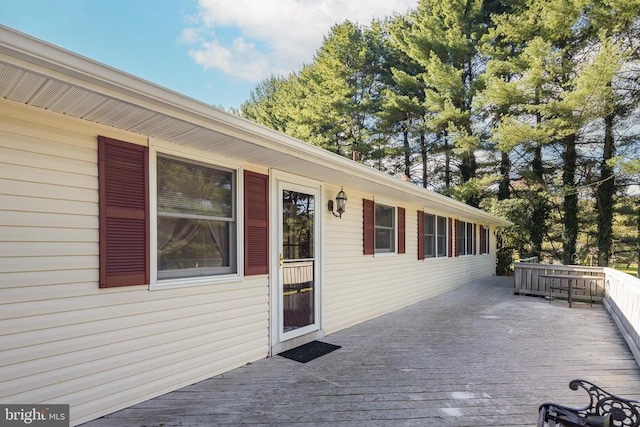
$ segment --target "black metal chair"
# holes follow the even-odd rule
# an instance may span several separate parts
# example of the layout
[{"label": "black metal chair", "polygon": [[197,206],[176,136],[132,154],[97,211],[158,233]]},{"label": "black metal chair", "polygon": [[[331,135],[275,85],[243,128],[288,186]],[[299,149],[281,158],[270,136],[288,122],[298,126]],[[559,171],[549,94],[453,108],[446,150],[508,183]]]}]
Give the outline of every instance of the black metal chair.
[{"label": "black metal chair", "polygon": [[578,427],[582,426],[597,427],[640,427],[640,402],[618,397],[587,381],[577,379],[570,382],[569,387],[573,390],[584,389],[589,394],[590,400],[589,405],[582,408],[573,408],[553,403],[547,403],[540,405],[539,410],[538,427],[553,426]]}]

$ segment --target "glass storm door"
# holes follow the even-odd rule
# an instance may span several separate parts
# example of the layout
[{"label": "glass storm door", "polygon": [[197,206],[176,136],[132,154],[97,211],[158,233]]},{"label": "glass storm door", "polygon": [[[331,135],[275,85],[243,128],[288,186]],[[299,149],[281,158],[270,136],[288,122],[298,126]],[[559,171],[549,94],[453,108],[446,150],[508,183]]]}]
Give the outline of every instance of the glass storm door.
[{"label": "glass storm door", "polygon": [[286,183],[280,183],[280,260],[279,265],[280,281],[280,332],[282,340],[293,338],[318,329],[318,321],[317,256],[317,231],[318,227],[317,208],[317,193],[314,189]]}]

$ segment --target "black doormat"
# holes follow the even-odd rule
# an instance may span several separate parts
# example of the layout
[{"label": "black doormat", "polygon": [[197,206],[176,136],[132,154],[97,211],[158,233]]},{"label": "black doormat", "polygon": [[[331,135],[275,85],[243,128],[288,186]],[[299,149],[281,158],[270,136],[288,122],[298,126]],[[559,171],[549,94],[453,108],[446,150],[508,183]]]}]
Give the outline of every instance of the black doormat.
[{"label": "black doormat", "polygon": [[292,349],[279,353],[280,356],[302,363],[306,363],[340,348],[341,346],[331,344],[318,341],[313,341]]}]

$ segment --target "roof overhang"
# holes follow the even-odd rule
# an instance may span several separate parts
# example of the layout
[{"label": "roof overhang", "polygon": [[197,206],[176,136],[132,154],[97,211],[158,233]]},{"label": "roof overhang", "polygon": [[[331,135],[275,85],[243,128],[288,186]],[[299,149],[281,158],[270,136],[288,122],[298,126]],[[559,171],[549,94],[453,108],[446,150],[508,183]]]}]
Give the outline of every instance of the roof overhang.
[{"label": "roof overhang", "polygon": [[151,83],[4,26],[0,26],[0,97],[6,100],[130,132],[167,141],[224,156],[329,183],[353,188],[376,197],[427,207],[432,207],[443,213],[493,226],[509,226],[511,222],[442,195],[422,188],[322,149]]}]

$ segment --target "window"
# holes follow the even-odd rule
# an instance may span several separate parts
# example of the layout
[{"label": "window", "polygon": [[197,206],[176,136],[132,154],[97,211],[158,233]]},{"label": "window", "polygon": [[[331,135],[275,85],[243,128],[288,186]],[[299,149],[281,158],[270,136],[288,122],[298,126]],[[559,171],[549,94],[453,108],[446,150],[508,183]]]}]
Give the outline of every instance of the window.
[{"label": "window", "polygon": [[[98,136],[99,228],[99,281],[100,288],[150,284],[152,279],[192,278],[191,283],[196,283],[199,276],[207,276],[201,283],[211,283],[211,276],[238,274],[239,245],[244,246],[244,275],[269,274],[269,207],[268,200],[269,176],[244,170],[244,244],[238,242],[238,209],[236,204],[239,194],[237,174],[235,170],[156,153],[144,146]],[[151,195],[157,196],[155,213],[150,206]],[[169,280],[163,280],[161,287],[175,285]],[[157,170],[150,176],[150,160]],[[155,237],[155,247],[151,248],[152,237]],[[150,192],[150,181],[156,188]]]},{"label": "window", "polygon": [[376,253],[393,253],[404,254],[406,251],[406,212],[405,208],[388,206],[375,203],[373,200],[363,199],[363,255],[372,255]]},{"label": "window", "polygon": [[375,204],[375,253],[390,252],[395,252],[395,209],[392,207],[379,204]]},{"label": "window", "polygon": [[475,242],[474,235],[475,224],[462,221],[458,221],[459,227],[457,231],[458,235],[457,244],[458,249],[457,250],[459,255],[470,255],[474,254],[474,246]]},{"label": "window", "polygon": [[489,228],[485,228],[484,226],[480,226],[480,253],[483,254],[488,254],[489,252]]},{"label": "window", "polygon": [[437,216],[436,221],[436,245],[437,249],[436,251],[438,257],[447,257],[447,218],[445,217]]},{"label": "window", "polygon": [[474,253],[474,234],[475,224],[467,223],[466,226],[466,254],[469,255]]},{"label": "window", "polygon": [[424,229],[424,254],[426,258],[436,256],[435,248],[436,244],[435,237],[435,228],[436,230],[435,215],[425,214],[424,217],[425,224]]},{"label": "window", "polygon": [[441,257],[447,257],[447,218],[430,214],[424,214],[424,258]]},{"label": "window", "polygon": [[236,173],[232,170],[166,156],[157,156],[157,279],[189,278],[237,273],[236,249],[237,245],[236,218]]}]

